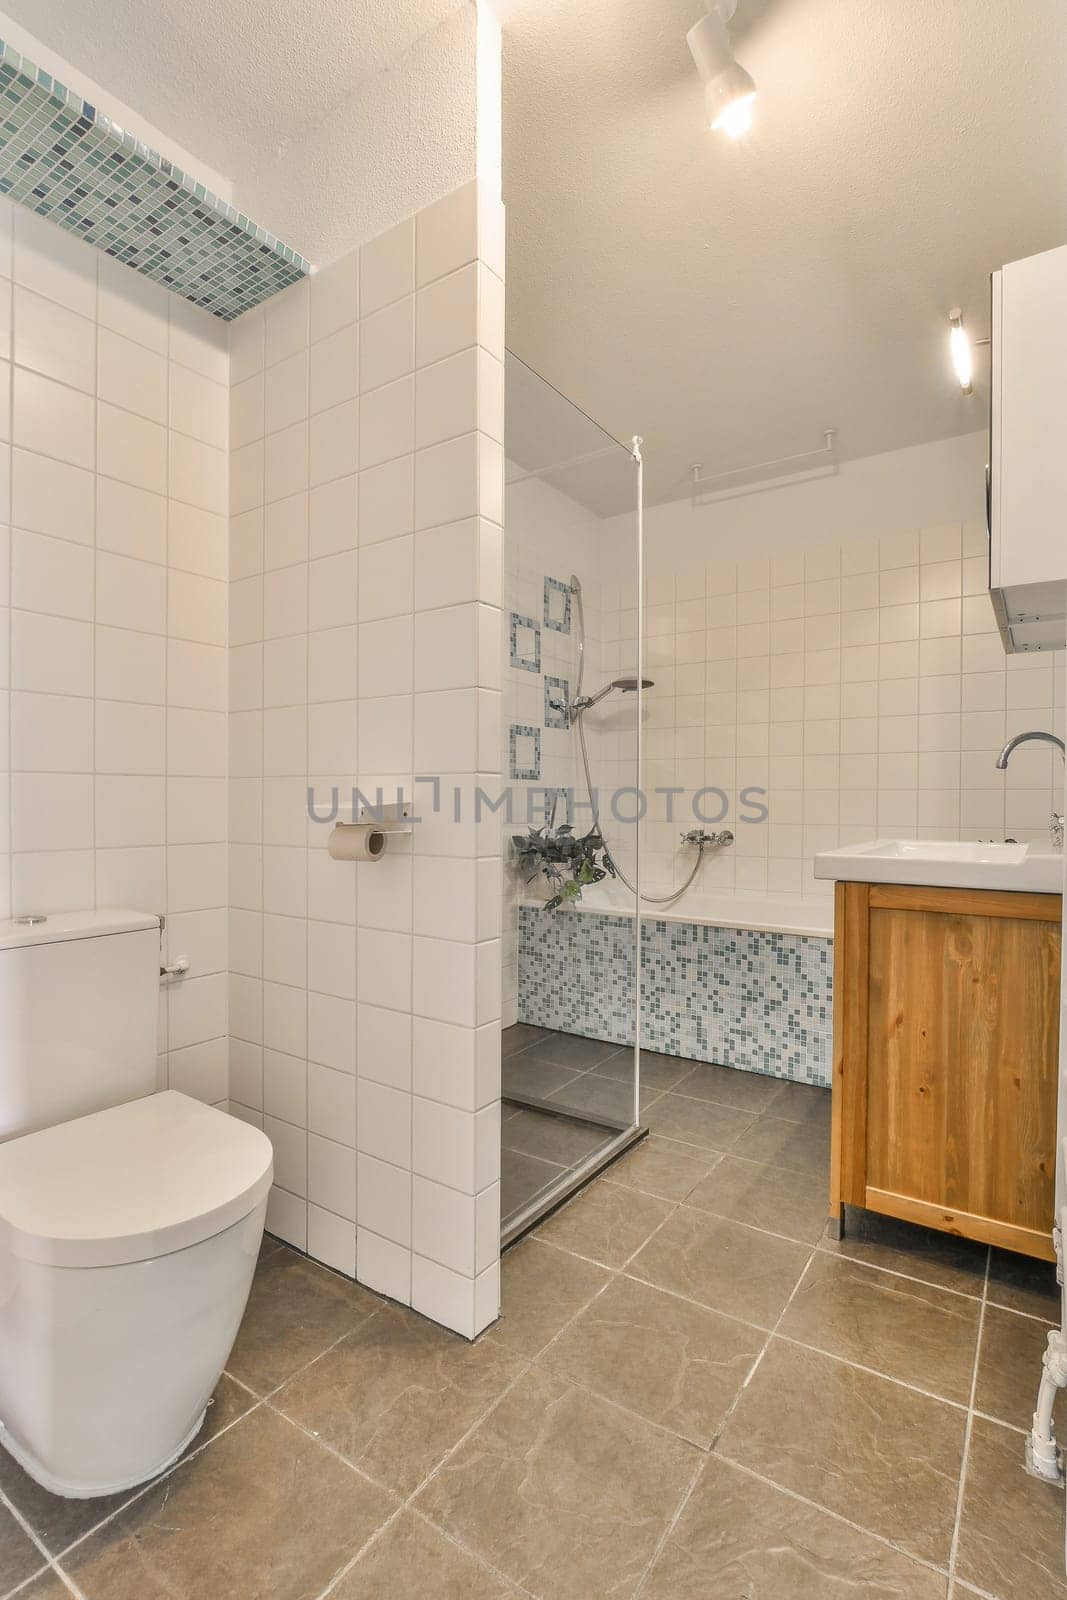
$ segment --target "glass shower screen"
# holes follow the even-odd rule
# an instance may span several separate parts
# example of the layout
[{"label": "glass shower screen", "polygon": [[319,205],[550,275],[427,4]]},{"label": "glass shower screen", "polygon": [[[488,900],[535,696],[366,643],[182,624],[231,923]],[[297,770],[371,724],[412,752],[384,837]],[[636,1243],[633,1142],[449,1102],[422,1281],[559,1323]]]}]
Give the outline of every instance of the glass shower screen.
[{"label": "glass shower screen", "polygon": [[639,633],[640,469],[633,449],[618,442],[511,353],[506,364],[506,486],[503,561],[503,767],[509,800],[505,825],[502,1110],[502,1232],[507,1244],[639,1138],[637,1030],[639,983],[638,850],[640,726],[643,693]]}]

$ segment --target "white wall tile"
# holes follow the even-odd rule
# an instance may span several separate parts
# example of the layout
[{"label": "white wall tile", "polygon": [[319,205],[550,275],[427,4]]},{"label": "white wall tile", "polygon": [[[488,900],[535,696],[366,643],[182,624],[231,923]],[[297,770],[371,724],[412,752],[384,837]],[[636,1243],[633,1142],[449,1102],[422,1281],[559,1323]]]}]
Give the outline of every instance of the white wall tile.
[{"label": "white wall tile", "polygon": [[[165,429],[156,423],[101,400],[97,407],[96,430],[96,465],[99,472],[124,482],[159,493],[166,492],[167,433]],[[87,460],[78,460],[81,465],[92,465],[92,451],[90,447]],[[87,452],[79,448],[79,457]],[[91,415],[86,426],[91,428]]]},{"label": "white wall tile", "polygon": [[16,282],[86,317],[94,317],[96,308],[96,271],[98,255],[93,249],[47,221],[22,208],[16,208],[14,215],[13,275]]},{"label": "white wall tile", "polygon": [[359,252],[360,300],[360,315],[365,317],[404,295],[410,294],[414,288],[415,220],[409,217],[362,247]]},{"label": "white wall tile", "polygon": [[18,527],[88,544],[92,543],[94,535],[93,510],[93,475],[86,471],[31,452],[15,449],[12,453],[12,520]]},{"label": "white wall tile", "polygon": [[98,336],[97,359],[98,365],[97,392],[101,400],[139,415],[157,424],[166,424],[168,419],[167,362],[163,355],[109,329],[101,328]]},{"label": "white wall tile", "polygon": [[14,294],[12,351],[15,362],[37,373],[90,394],[94,392],[96,373],[96,329],[93,321],[65,309],[25,288],[16,286]]},{"label": "white wall tile", "polygon": [[94,404],[90,396],[60,384],[31,371],[16,367],[13,376],[13,403],[12,442],[17,446],[44,454],[83,468],[91,468],[94,463]]},{"label": "white wall tile", "polygon": [[359,252],[353,252],[314,273],[309,288],[310,334],[311,341],[319,341],[346,325],[354,322],[358,316]]}]

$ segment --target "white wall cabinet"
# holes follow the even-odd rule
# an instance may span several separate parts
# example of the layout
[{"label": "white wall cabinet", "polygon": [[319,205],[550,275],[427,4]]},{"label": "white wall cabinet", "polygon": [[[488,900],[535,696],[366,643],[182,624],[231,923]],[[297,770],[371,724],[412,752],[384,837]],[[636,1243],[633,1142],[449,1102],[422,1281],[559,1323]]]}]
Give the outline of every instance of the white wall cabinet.
[{"label": "white wall cabinet", "polygon": [[991,402],[989,486],[990,590],[1008,651],[1060,648],[1067,637],[1067,250],[1066,246],[1008,264],[992,275]]}]

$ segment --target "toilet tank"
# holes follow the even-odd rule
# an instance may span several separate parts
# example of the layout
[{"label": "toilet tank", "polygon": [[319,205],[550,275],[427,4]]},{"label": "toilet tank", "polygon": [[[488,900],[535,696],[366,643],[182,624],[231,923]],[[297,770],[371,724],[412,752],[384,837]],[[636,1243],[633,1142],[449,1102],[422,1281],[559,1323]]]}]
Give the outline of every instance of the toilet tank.
[{"label": "toilet tank", "polygon": [[33,922],[0,921],[0,1140],[34,1131],[155,1092],[159,995],[160,918],[135,911],[106,910],[53,914]]}]

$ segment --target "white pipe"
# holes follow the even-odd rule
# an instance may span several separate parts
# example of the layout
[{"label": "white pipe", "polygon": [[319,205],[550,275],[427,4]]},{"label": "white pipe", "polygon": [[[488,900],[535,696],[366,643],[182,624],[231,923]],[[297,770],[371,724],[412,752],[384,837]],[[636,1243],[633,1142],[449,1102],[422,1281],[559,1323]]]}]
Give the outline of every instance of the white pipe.
[{"label": "white pipe", "polygon": [[1026,1466],[1032,1474],[1047,1481],[1060,1484],[1064,1483],[1064,1473],[1056,1440],[1053,1419],[1053,1409],[1058,1391],[1067,1386],[1067,1338],[1062,1329],[1053,1329],[1048,1334],[1047,1347],[1043,1357],[1043,1373],[1031,1429],[1026,1448]]}]

